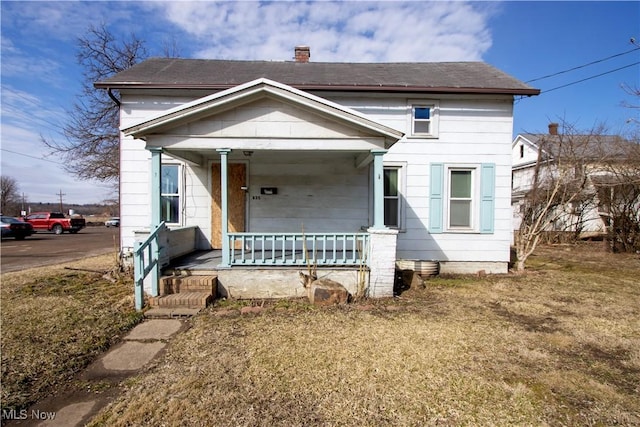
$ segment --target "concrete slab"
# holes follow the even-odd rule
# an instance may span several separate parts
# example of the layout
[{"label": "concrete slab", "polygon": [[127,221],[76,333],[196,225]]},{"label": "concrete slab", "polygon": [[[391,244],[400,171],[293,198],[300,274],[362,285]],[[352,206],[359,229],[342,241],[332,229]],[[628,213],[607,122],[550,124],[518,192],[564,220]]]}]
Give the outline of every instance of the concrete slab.
[{"label": "concrete slab", "polygon": [[128,335],[123,338],[127,341],[134,340],[166,340],[170,338],[178,332],[179,332],[183,325],[182,321],[175,319],[150,319],[138,325],[130,331]]},{"label": "concrete slab", "polygon": [[50,426],[63,427],[73,427],[81,425],[83,420],[94,408],[97,402],[96,399],[84,402],[74,403],[64,407],[53,413],[54,415],[52,419],[38,423],[36,427],[46,427]]},{"label": "concrete slab", "polygon": [[[27,414],[27,419],[11,420],[10,425],[79,427],[84,425],[120,393],[121,381],[136,374],[162,353],[168,345],[169,339],[178,333],[188,328],[189,323],[174,317],[173,319],[156,319],[148,320],[138,325],[119,343],[94,362],[85,370],[76,377],[80,382],[73,381],[69,386],[58,390],[56,394],[33,405]],[[98,392],[81,384],[86,381],[97,384],[105,381]],[[179,315],[185,316],[188,312],[180,311]],[[104,383],[109,386],[104,388]]]},{"label": "concrete slab", "polygon": [[154,358],[160,351],[164,349],[167,344],[160,341],[146,342],[126,341],[120,346],[107,353],[100,361],[103,369],[109,371],[134,371],[142,368]]}]

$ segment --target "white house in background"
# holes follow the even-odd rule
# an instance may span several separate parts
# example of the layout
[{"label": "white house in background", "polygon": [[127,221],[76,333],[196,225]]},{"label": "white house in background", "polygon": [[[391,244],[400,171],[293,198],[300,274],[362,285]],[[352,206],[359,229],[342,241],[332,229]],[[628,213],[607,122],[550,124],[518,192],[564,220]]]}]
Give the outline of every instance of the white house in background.
[{"label": "white house in background", "polygon": [[[395,264],[399,260],[435,260],[445,273],[507,273],[512,236],[511,193],[511,151],[514,95],[536,96],[539,91],[482,62],[418,63],[310,63],[309,47],[297,47],[295,61],[281,62],[175,59],[149,59],[94,86],[119,93],[121,117],[120,186],[121,248],[130,252],[145,238],[160,245],[160,264],[196,250],[217,276],[219,294],[248,298],[297,296],[303,293],[296,272],[312,261],[322,273],[341,281],[353,294],[360,285],[373,297],[392,296]],[[145,291],[157,296],[157,277],[145,284]],[[139,259],[153,262],[153,251],[138,250]],[[153,233],[163,220],[169,230]]]},{"label": "white house in background", "polygon": [[[623,150],[619,151],[621,144],[627,144],[620,136],[591,134],[579,135],[560,135],[558,129],[559,123],[549,123],[547,134],[518,134],[512,142],[512,203],[514,232],[519,229],[521,222],[521,208],[525,193],[531,189],[536,165],[539,155],[543,166],[548,162],[553,162],[553,154],[562,151],[562,146],[585,167],[587,172],[587,191],[596,192],[603,182],[610,188],[612,178],[608,172],[602,168],[600,163],[604,159],[624,158]],[[557,219],[548,231],[561,231],[574,232],[579,229],[581,238],[601,236],[606,233],[609,220],[605,201],[597,198],[582,206],[577,202],[570,206],[566,206],[557,213]]]}]

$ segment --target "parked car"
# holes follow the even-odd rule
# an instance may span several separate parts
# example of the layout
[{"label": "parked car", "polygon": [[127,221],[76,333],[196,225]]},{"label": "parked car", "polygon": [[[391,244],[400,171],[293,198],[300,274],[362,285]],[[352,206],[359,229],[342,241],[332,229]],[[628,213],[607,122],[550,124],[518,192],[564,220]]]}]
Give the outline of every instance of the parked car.
[{"label": "parked car", "polygon": [[118,217],[113,217],[106,221],[105,222],[105,226],[108,227],[119,227],[120,223],[120,218]]},{"label": "parked car", "polygon": [[51,231],[59,235],[66,231],[75,234],[87,225],[84,218],[75,218],[77,217],[67,218],[63,213],[57,212],[34,212],[25,217],[25,221],[30,223],[36,231]]},{"label": "parked car", "polygon": [[13,217],[5,216],[0,217],[1,238],[9,237],[13,237],[17,240],[22,240],[29,236],[33,234],[34,230],[32,225],[28,223]]}]

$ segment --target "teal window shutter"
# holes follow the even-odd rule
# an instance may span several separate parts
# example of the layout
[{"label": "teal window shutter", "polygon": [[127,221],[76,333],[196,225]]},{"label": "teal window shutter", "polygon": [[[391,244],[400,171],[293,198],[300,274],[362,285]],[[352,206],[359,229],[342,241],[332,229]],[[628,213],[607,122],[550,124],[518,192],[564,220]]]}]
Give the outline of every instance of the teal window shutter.
[{"label": "teal window shutter", "polygon": [[430,166],[430,200],[429,223],[429,229],[430,233],[434,234],[443,232],[443,223],[444,183],[444,164],[440,163],[432,163]]},{"label": "teal window shutter", "polygon": [[480,214],[480,232],[487,234],[494,232],[495,204],[495,164],[482,164],[481,169],[481,175]]}]

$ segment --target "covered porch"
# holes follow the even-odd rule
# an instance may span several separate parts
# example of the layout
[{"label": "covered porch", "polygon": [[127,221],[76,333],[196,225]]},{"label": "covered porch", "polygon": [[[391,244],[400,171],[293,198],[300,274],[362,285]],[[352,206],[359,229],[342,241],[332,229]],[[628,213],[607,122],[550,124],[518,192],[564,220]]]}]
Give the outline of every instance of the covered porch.
[{"label": "covered porch", "polygon": [[[311,95],[273,82],[259,81],[198,100],[124,130],[125,134],[145,139],[150,156],[151,206],[151,233],[135,247],[136,307],[141,308],[146,275],[150,275],[150,286],[145,290],[152,296],[158,296],[161,270],[173,261],[173,272],[187,270],[186,264],[176,266],[176,258],[185,253],[183,226],[167,228],[162,219],[162,194],[161,171],[164,156],[183,162],[189,171],[208,187],[210,220],[196,231],[209,239],[211,251],[199,253],[187,262],[191,275],[196,269],[195,262],[215,273],[224,289],[236,289],[230,297],[286,297],[287,291],[237,292],[243,285],[232,280],[248,282],[252,270],[256,283],[264,283],[264,270],[290,271],[279,279],[292,296],[298,296],[302,291],[296,272],[314,264],[334,276],[347,272],[356,274],[356,282],[366,281],[366,295],[374,297],[392,296],[397,232],[384,226],[383,156],[391,145],[402,137],[402,133],[372,121],[360,114]],[[223,134],[220,122],[234,122],[232,134]],[[271,118],[280,117],[277,126],[265,125],[265,114]],[[211,129],[220,129],[220,134],[212,133]],[[193,239],[193,251],[199,245]],[[283,114],[289,123],[283,124]]]}]

